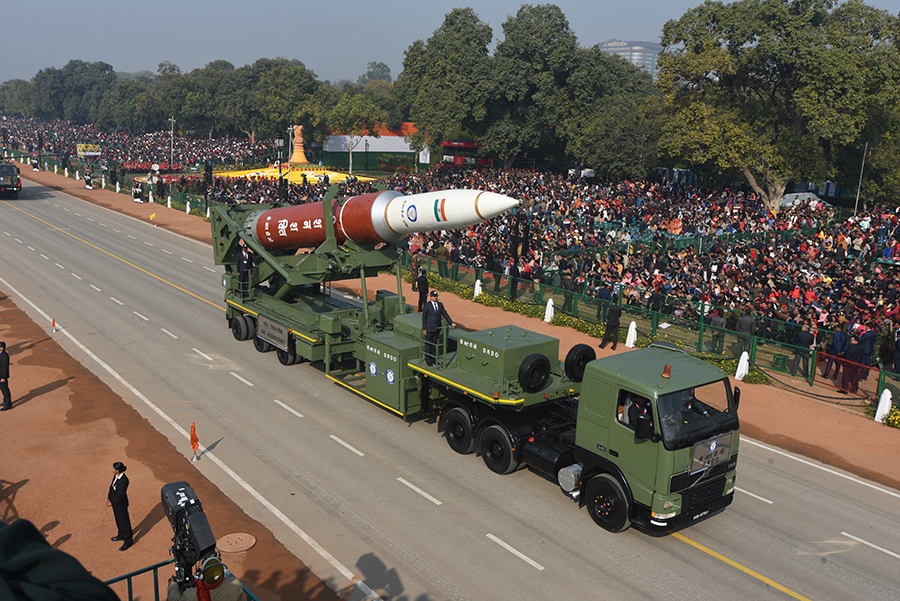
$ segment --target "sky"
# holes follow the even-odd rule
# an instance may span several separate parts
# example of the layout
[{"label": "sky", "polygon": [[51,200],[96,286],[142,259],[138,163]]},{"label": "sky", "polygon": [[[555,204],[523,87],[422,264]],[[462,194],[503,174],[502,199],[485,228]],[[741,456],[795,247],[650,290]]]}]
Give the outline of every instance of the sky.
[{"label": "sky", "polygon": [[[393,79],[401,72],[405,50],[416,40],[427,40],[452,8],[469,5],[493,30],[494,44],[503,38],[502,25],[523,3],[509,0],[442,2],[431,0],[347,0],[329,1],[267,0],[263,2],[195,0],[139,2],[133,0],[21,1],[4,1],[2,23],[3,57],[0,61],[0,82],[33,77],[41,68],[62,67],[72,59],[107,62],[118,72],[157,71],[158,63],[169,60],[186,73],[221,58],[239,67],[263,58],[299,59],[323,81],[355,80],[367,70],[368,62],[383,62],[390,67]],[[665,21],[679,18],[687,10],[702,3],[698,0],[559,0],[555,3],[564,13],[581,46],[592,46],[607,39],[658,42]],[[867,4],[896,14],[900,13],[900,0],[868,0]]]}]

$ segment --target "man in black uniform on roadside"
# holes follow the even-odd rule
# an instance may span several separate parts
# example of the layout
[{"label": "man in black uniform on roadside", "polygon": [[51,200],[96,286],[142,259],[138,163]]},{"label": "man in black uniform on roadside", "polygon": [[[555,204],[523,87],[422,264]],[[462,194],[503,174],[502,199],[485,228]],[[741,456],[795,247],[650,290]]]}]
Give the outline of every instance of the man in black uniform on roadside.
[{"label": "man in black uniform on roadside", "polygon": [[419,267],[417,276],[414,285],[414,290],[418,292],[419,297],[418,302],[418,312],[422,313],[428,297],[429,289],[429,282],[425,270],[421,267]]},{"label": "man in black uniform on roadside", "polygon": [[0,340],[0,393],[2,393],[2,399],[3,403],[0,411],[6,411],[12,409],[11,396],[8,384],[10,359],[6,349],[6,343]]},{"label": "man in black uniform on roadside", "polygon": [[616,350],[616,348],[619,336],[620,320],[622,312],[622,308],[618,303],[618,299],[614,297],[613,303],[608,309],[606,325],[605,331],[601,342],[599,348],[603,349],[608,342],[612,341],[612,350]]},{"label": "man in black uniform on roadside", "polygon": [[426,302],[422,312],[422,319],[423,333],[425,336],[425,360],[427,365],[435,365],[435,352],[436,344],[438,340],[443,318],[454,328],[455,324],[450,317],[443,304],[438,301],[438,293],[435,289],[430,292],[430,300]]}]

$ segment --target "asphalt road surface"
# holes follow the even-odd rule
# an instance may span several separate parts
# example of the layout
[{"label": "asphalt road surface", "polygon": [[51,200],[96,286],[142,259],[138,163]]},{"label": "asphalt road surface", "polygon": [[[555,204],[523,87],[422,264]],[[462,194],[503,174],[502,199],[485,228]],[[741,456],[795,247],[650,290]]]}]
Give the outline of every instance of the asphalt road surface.
[{"label": "asphalt road surface", "polygon": [[477,455],[457,456],[440,437],[432,420],[405,421],[329,382],[318,365],[281,366],[273,353],[259,354],[250,342],[235,342],[224,318],[221,277],[209,247],[140,221],[27,182],[19,201],[0,202],[0,282],[35,321],[56,320],[59,344],[130,403],[179,448],[190,454],[186,433],[194,421],[206,453],[195,466],[322,577],[341,585],[358,578],[357,598],[380,588],[396,599],[684,599],[896,599],[900,584],[900,492],[746,439],[742,441],[735,501],[731,507],[675,534],[629,531],[615,536],[595,527],[585,510],[562,494],[557,484],[526,470],[502,477],[488,470]]}]

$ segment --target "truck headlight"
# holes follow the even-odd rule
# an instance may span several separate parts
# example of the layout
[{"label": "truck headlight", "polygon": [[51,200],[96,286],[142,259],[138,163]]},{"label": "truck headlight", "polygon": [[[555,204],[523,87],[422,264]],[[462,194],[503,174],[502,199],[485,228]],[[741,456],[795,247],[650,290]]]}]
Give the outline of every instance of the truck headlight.
[{"label": "truck headlight", "polygon": [[651,512],[651,517],[655,519],[663,520],[667,520],[676,516],[676,512],[665,513]]},{"label": "truck headlight", "polygon": [[726,480],[724,494],[730,494],[734,491],[735,485],[735,476],[733,475]]}]

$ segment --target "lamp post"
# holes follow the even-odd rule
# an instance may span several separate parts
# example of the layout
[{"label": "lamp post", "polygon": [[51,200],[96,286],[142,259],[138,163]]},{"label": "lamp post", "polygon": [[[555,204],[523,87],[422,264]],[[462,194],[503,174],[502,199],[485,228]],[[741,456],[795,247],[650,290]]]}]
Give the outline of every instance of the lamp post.
[{"label": "lamp post", "polygon": [[278,197],[280,201],[284,202],[284,192],[282,174],[282,151],[285,141],[284,137],[279,135],[275,140],[278,154],[278,165],[279,169],[278,180]]},{"label": "lamp post", "polygon": [[863,176],[863,172],[868,148],[868,143],[866,142],[865,144],[860,174],[854,212],[854,216],[857,215],[861,184]]}]

